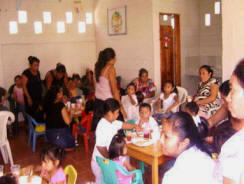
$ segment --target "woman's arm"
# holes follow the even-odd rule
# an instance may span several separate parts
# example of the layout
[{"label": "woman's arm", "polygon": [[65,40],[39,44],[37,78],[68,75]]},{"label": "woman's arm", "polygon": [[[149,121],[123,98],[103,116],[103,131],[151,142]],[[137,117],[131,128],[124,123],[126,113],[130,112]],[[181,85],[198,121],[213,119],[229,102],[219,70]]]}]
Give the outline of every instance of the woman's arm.
[{"label": "woman's arm", "polygon": [[132,105],[135,105],[136,104],[135,100],[134,100],[132,95],[129,95],[130,101]]},{"label": "woman's arm", "polygon": [[31,106],[33,105],[33,103],[31,98],[27,89],[28,78],[23,74],[22,77],[23,90],[28,102],[28,105]]},{"label": "woman's arm", "polygon": [[166,113],[168,113],[175,107],[179,104],[179,100],[178,95],[175,95],[174,98],[175,102],[166,110]]},{"label": "woman's arm", "polygon": [[48,72],[46,76],[46,85],[47,91],[50,89],[52,84],[53,78],[51,74],[51,72]]},{"label": "woman's arm", "polygon": [[69,89],[68,76],[67,71],[64,75],[64,82],[66,89]]},{"label": "woman's arm", "polygon": [[210,117],[212,118],[208,119],[209,126],[210,128],[213,127],[221,121],[225,119],[228,115],[228,110],[226,106],[224,105],[222,105],[220,109],[212,116]]},{"label": "woman's arm", "polygon": [[130,164],[129,159],[128,161],[127,157],[123,163],[123,167],[124,165],[128,171],[132,171],[137,169],[136,168]]},{"label": "woman's arm", "polygon": [[115,68],[112,66],[109,68],[108,75],[108,76],[112,92],[113,96],[116,100],[120,102],[120,97],[119,92],[117,87],[116,74]]},{"label": "woman's arm", "polygon": [[72,122],[72,113],[69,113],[66,108],[67,107],[63,107],[61,111],[62,117],[63,118],[65,123],[68,125]]},{"label": "woman's arm", "polygon": [[215,84],[214,83],[211,87],[210,92],[210,96],[201,100],[196,101],[197,104],[199,105],[208,104],[215,101],[217,97],[219,89],[219,85]]}]

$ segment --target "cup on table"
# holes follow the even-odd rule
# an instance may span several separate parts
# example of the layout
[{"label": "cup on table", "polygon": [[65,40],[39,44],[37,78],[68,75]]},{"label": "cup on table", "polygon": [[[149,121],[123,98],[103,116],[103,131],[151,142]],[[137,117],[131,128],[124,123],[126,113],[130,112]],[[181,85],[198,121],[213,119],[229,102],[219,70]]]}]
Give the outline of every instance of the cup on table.
[{"label": "cup on table", "polygon": [[144,133],[144,139],[149,139],[150,137],[150,130],[149,129],[145,129],[143,133]]},{"label": "cup on table", "polygon": [[0,177],[3,176],[4,166],[2,165],[0,165]]},{"label": "cup on table", "polygon": [[144,135],[143,131],[139,131],[138,134],[139,137],[143,137]]},{"label": "cup on table", "polygon": [[132,137],[131,132],[127,131],[126,136],[127,141],[129,141],[129,143],[132,139]]},{"label": "cup on table", "polygon": [[12,165],[11,168],[11,173],[14,175],[19,176],[20,174],[20,165]]}]

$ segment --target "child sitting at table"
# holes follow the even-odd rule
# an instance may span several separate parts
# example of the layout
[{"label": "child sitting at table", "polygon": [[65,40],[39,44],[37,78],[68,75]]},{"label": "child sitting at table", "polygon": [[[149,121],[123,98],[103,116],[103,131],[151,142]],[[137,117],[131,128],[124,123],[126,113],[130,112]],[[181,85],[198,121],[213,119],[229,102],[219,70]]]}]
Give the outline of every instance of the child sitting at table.
[{"label": "child sitting at table", "polygon": [[49,146],[45,148],[41,151],[41,159],[42,163],[41,176],[47,183],[56,184],[66,184],[66,177],[63,169],[61,165],[64,158],[65,153],[64,149],[61,148],[53,145],[54,146]]},{"label": "child sitting at table", "polygon": [[127,120],[132,120],[136,121],[138,118],[138,111],[137,104],[138,104],[137,100],[137,96],[135,94],[136,87],[135,86],[133,83],[129,83],[131,84],[128,84],[127,89],[126,87],[127,95],[123,96],[122,97],[121,101],[127,116]]},{"label": "child sitting at table", "polygon": [[160,93],[160,98],[157,100],[156,105],[156,111],[154,115],[153,116],[157,121],[160,125],[162,121],[162,118],[167,118],[172,114],[175,107],[179,104],[178,93],[177,89],[173,82],[171,81],[166,81],[164,84],[163,90],[161,94]]},{"label": "child sitting at table", "polygon": [[139,119],[136,123],[137,125],[143,129],[144,134],[147,133],[153,133],[159,137],[159,128],[157,123],[153,117],[152,116],[151,107],[150,105],[146,103],[142,103],[139,107],[139,114],[140,118]]},{"label": "child sitting at table", "polygon": [[[125,170],[130,171],[132,171],[136,169],[136,168],[131,165],[130,162],[126,156],[127,152],[126,142],[122,133],[117,133],[113,138],[109,147],[109,152],[108,150],[109,155],[109,159],[110,159],[122,166]],[[121,173],[117,170],[116,171],[116,175],[118,180],[118,184],[127,184],[131,183],[132,179],[134,175],[131,175],[127,176]]]}]

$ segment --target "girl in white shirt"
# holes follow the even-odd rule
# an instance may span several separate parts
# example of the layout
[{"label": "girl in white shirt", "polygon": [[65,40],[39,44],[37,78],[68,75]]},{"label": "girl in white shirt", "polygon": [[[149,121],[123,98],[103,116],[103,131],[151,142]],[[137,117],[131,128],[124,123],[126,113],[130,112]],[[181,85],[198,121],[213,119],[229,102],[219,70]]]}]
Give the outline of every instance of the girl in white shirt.
[{"label": "girl in white shirt", "polygon": [[[162,117],[168,118],[172,113],[173,112],[175,107],[179,104],[178,93],[177,89],[173,82],[171,81],[166,81],[164,85],[163,91],[160,95],[160,97],[157,101],[156,106],[156,112],[153,116],[157,121],[157,122],[161,123]],[[161,109],[160,107],[161,105]]]},{"label": "girl in white shirt", "polygon": [[119,129],[134,129],[139,130],[137,125],[129,123],[124,123],[120,121],[116,120],[119,114],[119,112],[120,106],[118,101],[112,98],[108,98],[110,99],[105,100],[103,110],[104,108],[104,115],[99,122],[97,126],[95,134],[96,134],[96,141],[92,157],[91,165],[92,171],[96,179],[96,184],[101,184],[102,182],[102,176],[101,171],[96,161],[96,156],[102,157],[109,158],[108,151],[111,142],[114,135],[116,135]]},{"label": "girl in white shirt", "polygon": [[132,120],[136,121],[138,118],[138,105],[137,96],[135,94],[136,88],[134,84],[132,83],[128,84],[128,85],[126,89],[128,95],[122,96],[121,102],[123,107],[125,111],[127,116],[126,120]]},{"label": "girl in white shirt", "polygon": [[162,148],[164,155],[170,156],[176,159],[174,164],[165,174],[163,178],[162,184],[176,184],[180,183],[185,184],[213,184],[214,182],[213,176],[215,163],[210,156],[211,154],[208,147],[204,141],[201,137],[195,124],[192,118],[188,113],[184,112],[177,112],[172,115],[165,123],[163,127],[163,132],[161,140],[162,144]]}]

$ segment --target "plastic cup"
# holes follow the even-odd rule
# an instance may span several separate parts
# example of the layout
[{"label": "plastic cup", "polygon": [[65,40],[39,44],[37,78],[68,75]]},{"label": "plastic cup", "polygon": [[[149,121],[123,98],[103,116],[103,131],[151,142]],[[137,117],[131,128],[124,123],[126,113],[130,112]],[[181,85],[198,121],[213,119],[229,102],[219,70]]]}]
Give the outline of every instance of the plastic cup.
[{"label": "plastic cup", "polygon": [[0,177],[3,176],[4,166],[2,165],[0,165]]},{"label": "plastic cup", "polygon": [[11,173],[14,175],[19,176],[20,172],[20,165],[12,165],[11,168]]},{"label": "plastic cup", "polygon": [[126,135],[127,141],[131,141],[132,139],[131,135],[127,135],[127,137]]}]

